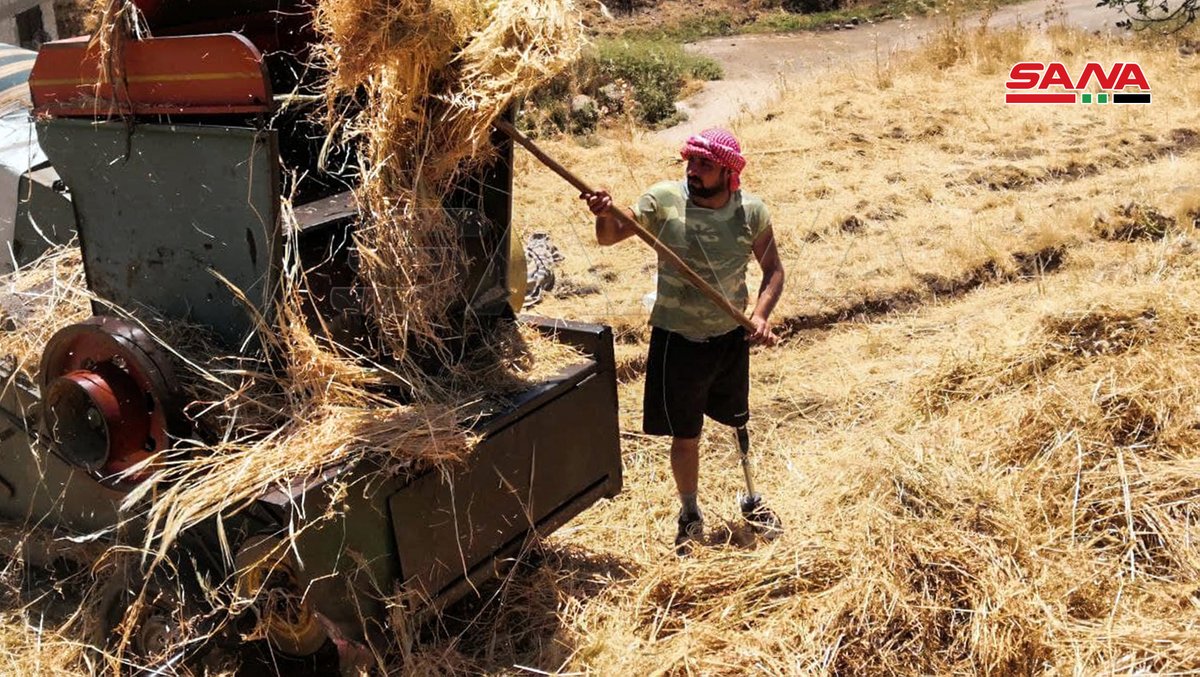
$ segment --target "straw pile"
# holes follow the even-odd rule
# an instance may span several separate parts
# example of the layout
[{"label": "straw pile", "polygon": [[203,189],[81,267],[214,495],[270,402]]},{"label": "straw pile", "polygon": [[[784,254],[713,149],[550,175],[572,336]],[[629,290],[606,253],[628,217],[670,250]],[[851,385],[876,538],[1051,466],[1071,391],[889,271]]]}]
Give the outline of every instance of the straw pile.
[{"label": "straw pile", "polygon": [[[479,163],[488,150],[492,123],[516,99],[554,76],[577,56],[581,43],[580,25],[570,0],[525,0],[506,2],[467,0],[416,0],[394,1],[320,0],[316,7],[316,27],[323,39],[317,53],[328,71],[326,115],[332,142],[353,144],[359,152],[362,182],[356,193],[365,222],[356,235],[363,273],[371,288],[369,302],[389,350],[401,360],[409,355],[410,343],[448,364],[453,361],[444,344],[447,335],[464,329],[450,314],[464,306],[461,274],[465,261],[457,224],[441,211],[441,200],[464,169]],[[352,97],[362,107],[346,110],[347,97]]]},{"label": "straw pile", "polygon": [[[286,490],[292,483],[327,467],[371,459],[389,473],[413,472],[441,463],[462,462],[477,442],[470,426],[483,411],[579,360],[581,355],[532,329],[508,323],[500,325],[470,360],[450,368],[440,381],[446,395],[438,399],[399,400],[388,386],[407,382],[404,375],[382,365],[350,360],[308,331],[294,283],[288,281],[275,325],[260,328],[268,356],[264,362],[222,356],[213,346],[189,346],[184,355],[206,355],[205,360],[188,363],[184,380],[195,399],[189,408],[197,425],[197,438],[160,460],[157,475],[128,494],[122,503],[127,512],[145,512],[150,524],[144,545],[161,561],[180,532],[218,514],[238,511],[272,489]],[[334,515],[311,516],[311,524]],[[186,344],[167,338],[166,344],[178,347]]]},{"label": "straw pile", "polygon": [[36,377],[43,348],[53,334],[67,324],[82,321],[91,315],[90,295],[86,286],[80,252],[76,246],[50,248],[43,256],[22,270],[4,277],[0,282],[0,322],[4,325],[0,335],[0,357],[12,371],[19,372],[31,380]]}]

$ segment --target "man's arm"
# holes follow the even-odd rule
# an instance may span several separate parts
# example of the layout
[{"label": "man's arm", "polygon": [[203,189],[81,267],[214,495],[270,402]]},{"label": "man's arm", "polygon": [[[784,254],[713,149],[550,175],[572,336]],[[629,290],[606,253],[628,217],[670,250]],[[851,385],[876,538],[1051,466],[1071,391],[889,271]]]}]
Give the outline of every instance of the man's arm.
[{"label": "man's arm", "polygon": [[631,219],[635,218],[632,211],[624,207],[613,207],[611,196],[605,190],[599,190],[592,193],[583,193],[580,197],[586,201],[590,210],[596,217],[595,227],[597,240],[600,245],[611,245],[626,239],[634,235],[633,229],[624,226],[621,221],[613,212],[618,209]]},{"label": "man's arm", "polygon": [[761,344],[773,344],[776,340],[771,328],[769,318],[782,293],[785,276],[784,267],[779,257],[772,228],[768,227],[753,244],[753,251],[763,273],[762,281],[753,313],[750,319],[756,330],[749,338],[752,343]]}]

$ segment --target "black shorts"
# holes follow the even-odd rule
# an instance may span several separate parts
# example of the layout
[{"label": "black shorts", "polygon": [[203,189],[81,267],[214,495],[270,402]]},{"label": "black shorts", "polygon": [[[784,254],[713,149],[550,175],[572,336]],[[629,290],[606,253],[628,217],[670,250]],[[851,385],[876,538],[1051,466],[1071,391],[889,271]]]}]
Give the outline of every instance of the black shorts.
[{"label": "black shorts", "polygon": [[644,400],[643,430],[647,434],[691,438],[700,436],[704,414],[722,424],[737,427],[745,425],[749,418],[748,403],[749,381],[749,343],[744,329],[740,327],[728,333],[702,341],[693,341],[679,334],[655,327],[652,332],[647,364]]}]

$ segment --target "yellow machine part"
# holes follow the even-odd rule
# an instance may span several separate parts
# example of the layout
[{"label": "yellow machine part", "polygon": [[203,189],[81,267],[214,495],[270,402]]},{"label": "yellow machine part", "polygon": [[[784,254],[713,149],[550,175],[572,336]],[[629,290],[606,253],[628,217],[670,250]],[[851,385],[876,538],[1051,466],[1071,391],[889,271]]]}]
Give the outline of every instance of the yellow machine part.
[{"label": "yellow machine part", "polygon": [[294,554],[281,539],[271,536],[252,536],[239,550],[235,559],[238,574],[237,583],[238,598],[254,601],[252,608],[258,613],[259,623],[254,634],[261,634],[279,651],[294,656],[306,656],[316,652],[326,640],[327,633],[320,623],[312,603],[304,594],[299,584]]},{"label": "yellow machine part", "polygon": [[519,313],[523,307],[527,291],[527,280],[528,272],[523,243],[515,235],[515,231],[510,230],[509,237],[509,251],[507,277],[508,303],[514,313]]}]

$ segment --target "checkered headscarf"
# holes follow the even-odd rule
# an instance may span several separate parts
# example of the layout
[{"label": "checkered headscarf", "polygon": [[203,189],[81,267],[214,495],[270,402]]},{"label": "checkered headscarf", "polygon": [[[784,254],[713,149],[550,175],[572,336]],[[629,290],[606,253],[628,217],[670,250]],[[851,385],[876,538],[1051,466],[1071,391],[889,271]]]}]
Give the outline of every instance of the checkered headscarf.
[{"label": "checkered headscarf", "polygon": [[730,131],[720,128],[710,128],[690,137],[681,149],[681,154],[684,160],[694,156],[702,157],[714,162],[729,170],[730,174],[729,191],[737,191],[740,186],[740,174],[746,164],[746,159],[741,154],[740,144]]}]

